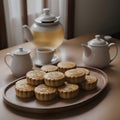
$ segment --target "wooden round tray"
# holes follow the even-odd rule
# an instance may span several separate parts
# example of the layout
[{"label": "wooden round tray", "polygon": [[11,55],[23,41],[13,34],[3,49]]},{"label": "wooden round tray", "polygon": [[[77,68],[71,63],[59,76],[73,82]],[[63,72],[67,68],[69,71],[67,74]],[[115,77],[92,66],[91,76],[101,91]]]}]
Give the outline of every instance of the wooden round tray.
[{"label": "wooden round tray", "polygon": [[15,85],[16,81],[17,81],[23,78],[21,78],[14,81],[6,86],[4,90],[3,96],[5,103],[14,108],[17,109],[24,111],[38,113],[55,112],[62,111],[70,109],[81,106],[82,105],[90,100],[94,98],[102,92],[106,86],[108,82],[108,78],[106,74],[102,71],[98,69],[90,67],[83,67],[90,70],[90,74],[96,76],[98,79],[97,88],[91,91],[83,91],[81,90],[79,94],[76,98],[72,99],[66,100],[61,99],[58,97],[55,99],[51,101],[47,102],[42,102],[38,101],[33,97],[34,98],[25,99],[21,99],[17,97],[16,98],[15,89]]}]

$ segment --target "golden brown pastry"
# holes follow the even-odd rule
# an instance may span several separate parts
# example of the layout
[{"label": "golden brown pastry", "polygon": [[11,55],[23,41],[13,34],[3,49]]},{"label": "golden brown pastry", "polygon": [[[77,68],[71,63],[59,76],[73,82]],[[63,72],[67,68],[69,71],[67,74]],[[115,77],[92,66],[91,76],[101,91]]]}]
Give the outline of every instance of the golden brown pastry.
[{"label": "golden brown pastry", "polygon": [[89,70],[85,68],[75,68],[77,69],[85,71],[85,74],[88,75],[90,74],[90,70]]},{"label": "golden brown pastry", "polygon": [[47,72],[51,72],[59,70],[58,69],[58,67],[54,65],[45,65],[41,67],[41,70]]},{"label": "golden brown pastry", "polygon": [[36,86],[44,82],[44,78],[45,72],[40,70],[33,70],[28,72],[27,71],[26,77],[28,84]]},{"label": "golden brown pastry", "polygon": [[35,87],[35,91],[34,89],[35,93],[36,99],[40,101],[48,101],[54,99],[56,95],[56,90],[57,92],[56,88],[49,87],[44,84],[40,84],[39,86]]},{"label": "golden brown pastry", "polygon": [[68,83],[70,83],[77,84],[83,82],[85,79],[85,75],[86,75],[84,70],[78,69],[70,69],[72,70],[67,70],[65,73],[66,78]]},{"label": "golden brown pastry", "polygon": [[64,99],[68,99],[73,98],[77,96],[79,92],[79,86],[75,84],[71,84],[64,82],[66,83],[62,86],[58,88],[59,96]]},{"label": "golden brown pastry", "polygon": [[44,77],[44,81],[47,86],[56,87],[60,86],[64,84],[65,78],[64,74],[61,72],[59,72],[55,71],[57,72],[52,72],[46,73]]},{"label": "golden brown pastry", "polygon": [[15,86],[16,96],[20,97],[21,98],[28,98],[34,96],[34,87],[28,84],[27,85],[27,80],[26,79],[22,79],[22,80],[16,82]]},{"label": "golden brown pastry", "polygon": [[57,64],[58,68],[59,71],[64,73],[66,71],[71,69],[76,68],[76,63],[69,61],[64,61],[62,62],[61,62]]},{"label": "golden brown pastry", "polygon": [[82,89],[87,90],[91,90],[95,88],[96,88],[97,84],[97,78],[94,76],[88,75],[84,78],[87,79],[82,83],[81,84]]}]

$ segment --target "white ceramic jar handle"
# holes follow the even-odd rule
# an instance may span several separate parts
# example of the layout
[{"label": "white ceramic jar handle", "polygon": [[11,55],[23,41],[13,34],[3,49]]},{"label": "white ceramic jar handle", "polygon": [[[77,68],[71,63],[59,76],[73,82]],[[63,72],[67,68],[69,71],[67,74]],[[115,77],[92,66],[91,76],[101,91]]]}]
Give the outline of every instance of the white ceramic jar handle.
[{"label": "white ceramic jar handle", "polygon": [[4,58],[4,61],[9,68],[11,69],[11,65],[8,64],[7,57],[9,57],[13,58],[13,55],[11,53],[7,53]]},{"label": "white ceramic jar handle", "polygon": [[118,48],[116,44],[114,43],[110,43],[109,46],[110,49],[113,45],[115,48],[115,52],[113,56],[110,60],[110,62],[111,62],[115,59],[118,54]]}]

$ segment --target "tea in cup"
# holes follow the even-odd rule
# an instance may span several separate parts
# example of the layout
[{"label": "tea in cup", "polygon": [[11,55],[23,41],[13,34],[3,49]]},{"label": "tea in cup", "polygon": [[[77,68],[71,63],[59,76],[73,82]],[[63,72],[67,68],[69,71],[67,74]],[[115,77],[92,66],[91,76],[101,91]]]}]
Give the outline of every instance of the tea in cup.
[{"label": "tea in cup", "polygon": [[47,47],[42,47],[38,48],[36,52],[37,52],[37,59],[38,59],[40,63],[44,65],[44,64],[48,64],[52,62],[51,61],[54,55],[55,50],[51,48]]}]

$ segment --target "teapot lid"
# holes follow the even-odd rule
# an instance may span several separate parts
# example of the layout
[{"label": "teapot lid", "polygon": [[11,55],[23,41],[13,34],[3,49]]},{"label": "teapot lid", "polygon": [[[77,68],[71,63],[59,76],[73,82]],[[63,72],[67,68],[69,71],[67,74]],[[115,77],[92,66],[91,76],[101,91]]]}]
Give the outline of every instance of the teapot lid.
[{"label": "teapot lid", "polygon": [[35,20],[36,23],[42,25],[52,25],[59,22],[59,17],[57,17],[54,15],[50,14],[50,9],[49,8],[45,8],[44,10],[43,8],[43,14],[42,14],[37,18]]},{"label": "teapot lid", "polygon": [[100,38],[100,35],[95,35],[95,38],[89,41],[88,44],[88,45],[93,46],[105,46],[107,43],[105,40]]},{"label": "teapot lid", "polygon": [[13,52],[14,55],[25,55],[30,53],[30,50],[28,49],[22,48],[20,48],[14,51]]}]

